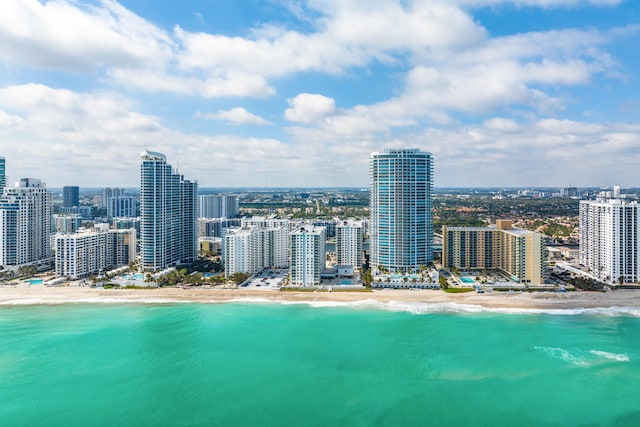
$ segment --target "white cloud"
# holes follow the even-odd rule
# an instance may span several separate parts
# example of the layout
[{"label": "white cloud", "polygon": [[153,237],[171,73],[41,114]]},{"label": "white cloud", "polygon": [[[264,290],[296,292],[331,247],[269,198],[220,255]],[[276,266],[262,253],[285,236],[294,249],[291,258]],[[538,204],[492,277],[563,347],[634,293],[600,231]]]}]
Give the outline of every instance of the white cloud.
[{"label": "white cloud", "polygon": [[195,117],[198,118],[208,120],[217,120],[224,121],[238,125],[244,124],[263,125],[271,124],[268,121],[252,113],[241,107],[236,107],[229,110],[217,110],[215,113],[211,112],[196,112]]},{"label": "white cloud", "polygon": [[335,113],[335,100],[331,98],[318,94],[302,93],[287,101],[291,107],[286,109],[284,114],[286,119],[292,122],[305,123],[312,123],[324,118],[328,115]]},{"label": "white cloud", "polygon": [[101,67],[138,67],[161,63],[170,58],[174,43],[167,34],[126,9],[114,0],[104,0],[100,6],[80,6],[76,3],[62,0],[55,0],[42,3],[36,0],[4,0],[0,17],[0,58],[7,63],[39,68],[69,70],[92,71]]}]

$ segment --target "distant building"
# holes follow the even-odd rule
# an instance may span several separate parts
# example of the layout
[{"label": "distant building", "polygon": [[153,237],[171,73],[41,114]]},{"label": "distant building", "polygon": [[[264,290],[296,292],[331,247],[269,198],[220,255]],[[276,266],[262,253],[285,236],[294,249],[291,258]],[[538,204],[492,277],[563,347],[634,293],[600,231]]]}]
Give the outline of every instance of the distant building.
[{"label": "distant building", "polygon": [[432,215],[433,159],[431,154],[417,149],[390,149],[377,153],[372,153],[370,159],[370,225],[371,264],[373,268],[382,267],[389,271],[414,271],[433,261],[433,220]]},{"label": "distant building", "polygon": [[596,278],[604,282],[614,284],[621,280],[625,282],[638,282],[640,278],[640,206],[637,202],[620,199],[599,199],[594,201],[581,201],[579,211],[580,242],[579,253],[580,263],[586,266]]},{"label": "distant building", "polygon": [[222,237],[224,234],[224,230],[228,228],[236,228],[241,226],[242,222],[241,218],[198,218],[198,237]]},{"label": "distant building", "polygon": [[0,265],[10,269],[39,262],[51,258],[50,246],[51,224],[51,195],[46,189],[46,185],[41,180],[33,178],[23,178],[13,187],[5,187],[0,201]]},{"label": "distant building", "polygon": [[578,197],[578,191],[576,187],[571,187],[561,188],[560,193],[561,197],[570,198],[574,197]]},{"label": "distant building", "polygon": [[59,233],[73,233],[77,232],[80,228],[82,223],[82,219],[81,215],[77,214],[53,214],[54,232]]},{"label": "distant building", "polygon": [[123,230],[109,229],[107,224],[99,224],[94,229],[88,230],[82,229],[78,232],[73,234],[58,233],[54,236],[55,244],[55,266],[56,274],[73,279],[82,278],[115,268],[127,265],[135,260],[136,252],[136,233],[134,229]]},{"label": "distant building", "polygon": [[59,213],[66,214],[75,214],[80,215],[83,220],[87,220],[92,218],[92,210],[91,206],[74,206],[70,207],[63,207],[59,209]]},{"label": "distant building", "polygon": [[183,176],[173,171],[172,165],[168,164],[164,154],[148,151],[144,151],[141,155],[141,177],[140,200],[141,235],[141,263],[145,271],[159,271],[176,264],[193,262],[197,257],[198,248],[197,239],[197,216],[198,210],[197,183],[185,180]]},{"label": "distant building", "polygon": [[312,225],[313,225],[317,227],[325,227],[326,229],[326,235],[327,239],[331,238],[336,237],[336,220],[330,219],[328,220],[318,220],[312,221]]},{"label": "distant building", "polygon": [[76,207],[80,206],[79,197],[79,186],[63,186],[63,207]]},{"label": "distant building", "polygon": [[310,225],[304,225],[290,234],[290,281],[291,285],[311,286],[320,284],[322,274],[325,268],[326,262],[326,229],[323,227],[317,227]]},{"label": "distant building", "polygon": [[136,217],[136,198],[133,196],[116,196],[108,198],[107,211],[107,216],[111,218],[118,217]]},{"label": "distant building", "polygon": [[443,227],[443,246],[442,265],[446,268],[456,268],[467,271],[473,271],[497,269],[510,276],[512,280],[525,284],[544,284],[546,249],[542,235],[532,231],[514,228],[511,221],[503,220],[498,220],[495,227]]},{"label": "distant building", "polygon": [[0,157],[0,195],[6,185],[6,162],[4,157]]},{"label": "distant building", "polygon": [[112,218],[111,227],[119,230],[124,229],[130,229],[132,228],[136,230],[136,237],[139,242],[140,236],[140,217],[116,217]]},{"label": "distant building", "polygon": [[362,222],[351,221],[340,221],[336,227],[336,251],[337,265],[346,265],[351,266],[357,269],[361,267],[363,262],[363,227]]},{"label": "distant building", "polygon": [[222,252],[225,268],[225,275],[229,277],[238,272],[255,274],[265,268],[285,268],[289,265],[288,260],[288,230],[284,228],[263,228],[254,227],[250,228],[231,229],[224,235]]},{"label": "distant building", "polygon": [[237,196],[229,195],[199,195],[199,217],[204,218],[235,218],[239,213],[239,200]]},{"label": "distant building", "polygon": [[241,227],[257,227],[266,228],[270,227],[281,228],[285,228],[292,232],[291,224],[293,223],[288,219],[282,219],[271,217],[267,218],[267,217],[254,216],[246,219],[246,217],[241,219]]},{"label": "distant building", "polygon": [[124,188],[114,188],[106,187],[108,188],[103,188],[102,193],[101,204],[101,208],[108,209],[109,204],[109,200],[113,197],[119,197],[124,196]]}]

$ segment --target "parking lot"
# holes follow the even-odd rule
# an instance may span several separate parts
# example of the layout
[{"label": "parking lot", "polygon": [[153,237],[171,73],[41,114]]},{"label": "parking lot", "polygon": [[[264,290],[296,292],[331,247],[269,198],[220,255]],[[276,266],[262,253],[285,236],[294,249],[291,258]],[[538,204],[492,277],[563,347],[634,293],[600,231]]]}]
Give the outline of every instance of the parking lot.
[{"label": "parking lot", "polygon": [[258,273],[245,282],[241,288],[272,290],[279,290],[279,289],[288,273],[288,269],[266,269]]}]

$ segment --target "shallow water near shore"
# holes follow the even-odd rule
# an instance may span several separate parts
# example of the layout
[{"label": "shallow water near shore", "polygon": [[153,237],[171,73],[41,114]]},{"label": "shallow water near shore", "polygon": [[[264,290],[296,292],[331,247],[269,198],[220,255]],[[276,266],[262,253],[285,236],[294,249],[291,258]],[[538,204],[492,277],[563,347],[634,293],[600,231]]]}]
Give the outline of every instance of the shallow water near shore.
[{"label": "shallow water near shore", "polygon": [[194,304],[80,304],[0,306],[0,419],[4,425],[490,425],[640,425],[637,386],[640,382],[640,317],[597,312],[570,316],[553,314],[511,314],[463,310],[434,312],[363,305],[314,307],[304,304],[270,304],[260,303]]}]

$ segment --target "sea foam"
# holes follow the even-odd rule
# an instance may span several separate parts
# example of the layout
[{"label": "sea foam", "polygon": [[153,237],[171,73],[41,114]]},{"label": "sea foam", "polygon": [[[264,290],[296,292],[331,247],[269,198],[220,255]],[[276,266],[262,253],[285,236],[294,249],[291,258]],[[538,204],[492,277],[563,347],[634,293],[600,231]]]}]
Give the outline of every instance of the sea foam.
[{"label": "sea foam", "polygon": [[565,349],[554,347],[545,347],[535,347],[535,349],[553,358],[558,359],[576,366],[586,367],[599,364],[619,362],[630,362],[630,357],[626,354],[621,354],[598,350]]},{"label": "sea foam", "polygon": [[628,317],[640,317],[640,307],[626,307],[620,306],[589,308],[568,308],[564,309],[552,308],[520,308],[488,307],[472,304],[461,304],[454,302],[428,303],[424,302],[392,301],[385,302],[372,299],[359,300],[350,302],[325,300],[319,301],[310,299],[296,301],[282,300],[254,297],[241,297],[224,300],[205,300],[201,301],[187,300],[178,300],[170,298],[114,298],[96,297],[70,300],[45,298],[47,299],[28,298],[0,301],[0,306],[25,305],[36,305],[40,304],[53,305],[70,303],[105,304],[175,304],[188,303],[211,304],[232,303],[255,304],[305,305],[315,308],[334,308],[338,307],[381,310],[397,312],[405,312],[418,315],[433,314],[470,314],[485,313],[530,315],[541,314],[570,316],[581,315],[613,317],[623,316]]}]

